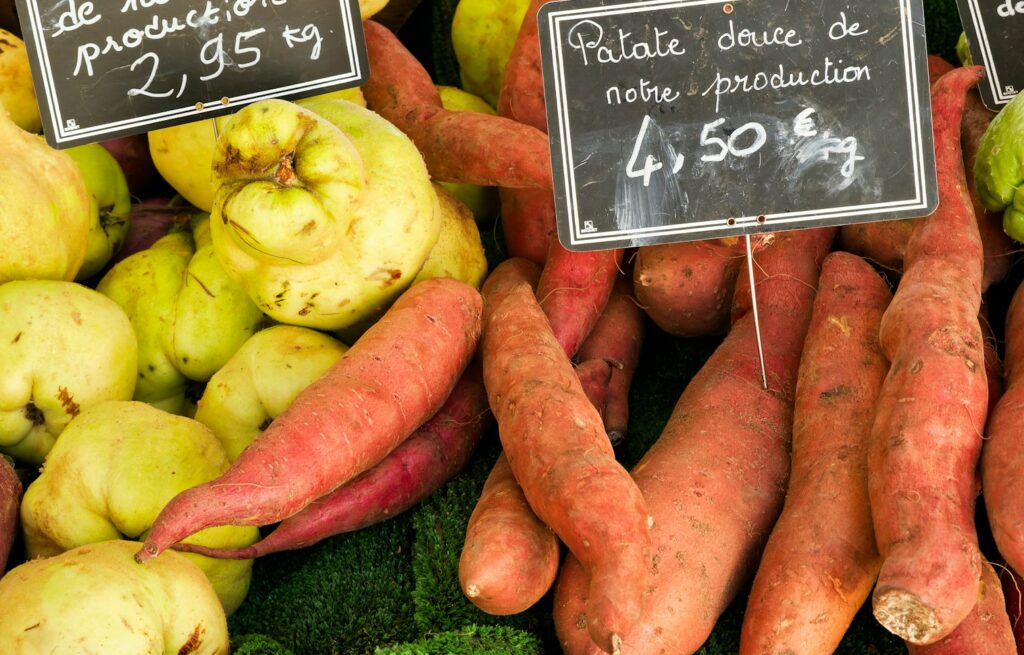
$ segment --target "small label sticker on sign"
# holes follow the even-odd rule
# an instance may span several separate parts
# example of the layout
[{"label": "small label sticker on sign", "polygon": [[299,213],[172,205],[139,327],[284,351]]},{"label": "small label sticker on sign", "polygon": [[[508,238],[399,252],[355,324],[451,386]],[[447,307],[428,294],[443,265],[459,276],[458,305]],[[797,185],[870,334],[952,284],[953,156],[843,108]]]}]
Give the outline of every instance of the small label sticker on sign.
[{"label": "small label sticker on sign", "polygon": [[729,236],[777,230],[914,217],[930,214],[938,205],[922,7],[919,0],[886,0],[863,4],[824,4],[803,0],[574,0],[545,4],[538,17],[560,241],[569,249],[581,251]]},{"label": "small label sticker on sign", "polygon": [[998,111],[1015,97],[1024,81],[1024,60],[1021,42],[1024,31],[1024,0],[957,0],[957,5],[969,46],[972,62],[985,67],[986,77],[979,86],[983,102],[991,110]]},{"label": "small label sticker on sign", "polygon": [[298,98],[357,85],[366,80],[368,69],[357,0],[304,1],[296,0],[21,0],[17,2],[47,140],[52,146],[63,148],[231,113],[245,105],[266,98]]}]

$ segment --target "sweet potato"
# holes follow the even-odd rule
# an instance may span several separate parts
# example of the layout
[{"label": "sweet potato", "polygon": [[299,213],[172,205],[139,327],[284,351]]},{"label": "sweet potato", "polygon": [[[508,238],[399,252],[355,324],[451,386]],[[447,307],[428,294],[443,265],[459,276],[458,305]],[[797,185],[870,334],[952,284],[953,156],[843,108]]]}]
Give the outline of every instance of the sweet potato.
[{"label": "sweet potato", "polygon": [[11,551],[14,540],[18,532],[19,507],[22,494],[22,485],[10,461],[0,454],[0,577],[4,572],[7,559]]},{"label": "sweet potato", "polygon": [[577,352],[577,359],[585,366],[587,362],[602,361],[609,363],[611,370],[602,406],[598,406],[609,438],[614,445],[622,441],[627,433],[629,413],[629,391],[632,378],[638,364],[645,328],[642,312],[631,294],[632,286],[627,277],[620,275],[604,310],[590,334]]},{"label": "sweet potato", "polygon": [[358,530],[394,517],[419,503],[456,475],[464,468],[491,419],[479,365],[471,363],[440,410],[378,464],[347,484],[308,505],[299,512],[285,519],[266,537],[245,549],[217,549],[191,544],[177,544],[174,549],[217,558],[250,559],[281,551],[306,547],[334,535]]},{"label": "sweet potato", "polygon": [[874,269],[857,255],[837,252],[826,257],[801,358],[794,411],[791,473],[783,512],[772,531],[761,560],[745,612],[740,643],[740,655],[817,655],[834,651],[873,587],[880,563],[873,532],[867,493],[867,446],[877,395],[889,366],[878,344],[878,325],[891,298],[890,289]]},{"label": "sweet potato", "polygon": [[[557,571],[558,539],[533,511],[511,473],[507,460],[503,456],[496,463],[490,479],[495,481],[491,489],[485,489],[472,516],[460,562],[460,576],[463,591],[470,600],[484,611],[494,614],[518,613],[533,605],[545,594],[554,582]],[[587,359],[575,367],[575,373],[587,398],[604,421],[610,395],[620,392],[623,372],[603,357]],[[533,288],[538,275],[535,265],[522,259],[508,264],[516,268],[516,276],[506,275],[506,280],[527,280]],[[622,413],[618,400],[613,400],[613,411]],[[615,390],[611,388],[612,374],[617,374]],[[606,344],[610,348],[625,348],[624,344]],[[492,283],[492,293],[504,293],[494,288]]]},{"label": "sweet potato", "polygon": [[1006,599],[1006,608],[1013,631],[1018,654],[1024,653],[1024,579],[1013,570],[1003,565],[999,571],[999,575],[1004,595]]},{"label": "sweet potato", "polygon": [[[532,0],[527,10],[506,68],[499,97],[498,114],[547,133],[544,92],[540,64],[540,49],[536,16],[541,6],[551,0]],[[548,255],[548,243],[554,238],[555,228],[554,198],[550,189],[502,189],[500,193],[502,209],[502,224],[510,256],[527,258],[538,263],[543,263]]]},{"label": "sweet potato", "polygon": [[[863,223],[841,226],[839,242],[842,248],[861,255],[885,268],[897,273],[901,272],[909,238],[916,225],[923,219],[901,220]],[[985,254],[983,285],[983,291],[1006,276],[1012,263],[1015,247],[1012,240],[1003,232],[1001,215],[986,210],[975,190],[974,175],[967,175],[968,188],[974,205],[975,214]],[[966,171],[973,171],[978,148],[981,138],[995,114],[986,108],[976,90],[970,90],[964,110],[961,131],[961,139]],[[929,74],[947,72],[954,68],[940,58],[929,55]],[[934,64],[935,59],[942,63]]]},{"label": "sweet potato", "polygon": [[480,609],[494,615],[518,614],[536,603],[551,587],[557,574],[559,561],[559,541],[556,535],[534,514],[513,474],[507,459],[502,453],[486,481],[480,498],[469,520],[464,548],[460,556],[459,573],[460,586],[467,597]]},{"label": "sweet potato", "polygon": [[932,84],[945,74],[952,70],[955,67],[943,58],[937,55],[929,54],[927,58],[929,78],[929,84]]},{"label": "sweet potato", "polygon": [[1020,285],[1014,295],[1006,317],[1005,372],[1005,389],[1002,397],[993,409],[989,418],[982,455],[981,475],[986,508],[993,535],[1000,553],[1011,568],[1017,571],[1024,570],[1024,411],[1024,296],[1024,285]]},{"label": "sweet potato", "polygon": [[949,72],[932,86],[932,113],[940,202],[938,210],[917,225],[908,244],[903,278],[881,322],[880,341],[891,366],[877,404],[869,457],[869,488],[875,533],[883,561],[873,598],[874,615],[884,627],[906,640],[919,645],[933,643],[949,635],[974,608],[980,590],[981,560],[974,523],[975,473],[987,411],[987,395],[982,334],[978,319],[984,262],[982,246],[965,177],[961,150],[960,129],[965,96],[982,74],[981,67],[967,67]]},{"label": "sweet potato", "polygon": [[951,634],[941,640],[930,645],[919,645],[908,643],[908,655],[1017,655],[1013,632],[999,578],[990,562],[983,562],[981,590],[975,607]]},{"label": "sweet potato", "polygon": [[368,19],[363,24],[370,70],[369,79],[362,88],[368,107],[384,117],[413,140],[422,154],[432,177],[437,181],[507,187],[552,188],[549,147],[546,135],[540,130],[506,118],[473,112],[456,112],[444,110],[429,74],[392,32]]},{"label": "sweet potato", "polygon": [[499,95],[498,110],[499,114],[521,123],[532,126],[540,130],[547,131],[546,109],[541,64],[541,59],[537,15],[541,7],[553,0],[531,0],[522,21],[517,39],[506,66]]},{"label": "sweet potato", "polygon": [[515,259],[498,266],[485,284],[484,332],[481,342],[485,384],[507,459],[533,510],[557,534],[590,573],[589,630],[594,641],[606,652],[619,653],[622,637],[641,616],[643,592],[647,585],[650,550],[647,508],[636,484],[617,461],[596,410],[585,398],[563,347],[557,342],[526,278],[521,275]]},{"label": "sweet potato", "polygon": [[509,256],[525,258],[542,265],[547,257],[550,241],[557,240],[552,192],[550,188],[532,189],[520,189],[504,188],[499,190],[501,209],[501,223]]},{"label": "sweet potato", "polygon": [[480,334],[482,302],[479,293],[467,284],[439,277],[419,283],[407,290],[328,372],[304,390],[238,458],[221,477],[175,496],[158,516],[137,559],[143,562],[197,531],[215,525],[264,525],[285,519],[380,462],[441,407],[473,355]]},{"label": "sweet potato", "polygon": [[[781,509],[788,475],[793,396],[801,350],[810,317],[820,263],[830,248],[834,229],[811,229],[767,235],[756,259],[755,273],[769,387],[763,389],[746,274],[742,274],[737,288],[733,329],[683,393],[661,436],[632,472],[655,519],[651,531],[654,553],[643,618],[624,638],[624,652],[633,655],[685,655],[697,650],[714,628],[716,620],[754,572],[761,549]],[[597,652],[586,631],[592,617],[588,604],[587,575],[574,558],[566,558],[555,591],[555,627],[567,655]]]},{"label": "sweet potato", "polygon": [[639,247],[633,274],[634,289],[640,304],[648,315],[661,329],[674,335],[690,337],[723,333],[728,329],[730,309],[737,278],[744,261],[744,250],[740,239],[730,238]]},{"label": "sweet potato", "polygon": [[572,357],[592,330],[608,301],[617,275],[623,251],[621,249],[589,252],[571,252],[561,246],[557,239],[551,239],[548,257],[543,269],[537,286],[536,297],[556,338],[568,356]]}]

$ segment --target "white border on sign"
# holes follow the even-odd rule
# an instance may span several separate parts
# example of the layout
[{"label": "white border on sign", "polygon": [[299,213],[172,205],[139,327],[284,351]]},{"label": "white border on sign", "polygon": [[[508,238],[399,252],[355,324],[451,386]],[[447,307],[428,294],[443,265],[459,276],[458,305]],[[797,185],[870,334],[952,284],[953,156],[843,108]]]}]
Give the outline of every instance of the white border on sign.
[{"label": "white border on sign", "polygon": [[1000,104],[1007,104],[1017,94],[1008,94],[1004,92],[999,80],[998,72],[994,64],[994,60],[986,29],[977,0],[967,0],[967,4],[971,14],[971,18],[978,36],[978,48],[981,52],[984,66],[987,72],[986,79],[995,101]]},{"label": "white border on sign", "polygon": [[[728,217],[734,219],[730,225],[728,218],[625,230],[611,230],[587,234],[581,233],[575,178],[565,81],[564,51],[559,23],[595,17],[714,4],[724,4],[736,0],[635,0],[597,8],[582,8],[551,11],[547,14],[550,46],[555,56],[553,75],[557,83],[555,88],[556,110],[563,168],[562,174],[567,188],[566,201],[571,230],[570,245],[620,242],[634,236],[647,238],[719,231],[733,233],[738,228],[749,225],[759,225],[758,216]],[[901,25],[911,142],[913,156],[915,196],[911,199],[825,209],[762,215],[772,223],[781,225],[806,222],[808,218],[829,219],[928,208],[922,189],[926,155],[921,137],[921,115],[917,80],[913,70],[915,51],[910,22],[909,0],[900,0]]]},{"label": "white border on sign", "polygon": [[362,74],[359,57],[355,49],[356,38],[353,17],[348,0],[339,0],[349,58],[353,69],[346,73],[230,98],[228,104],[223,104],[220,97],[203,102],[204,109],[196,109],[195,103],[160,113],[67,131],[57,94],[44,31],[39,15],[38,0],[24,0],[28,10],[28,17],[32,30],[38,37],[34,39],[37,53],[45,68],[42,80],[50,110],[54,142],[63,143],[131,128],[146,126],[183,116],[194,116],[198,119],[204,114],[241,104],[250,104],[259,100],[272,98],[287,94],[304,92],[332,86],[359,79]]}]

